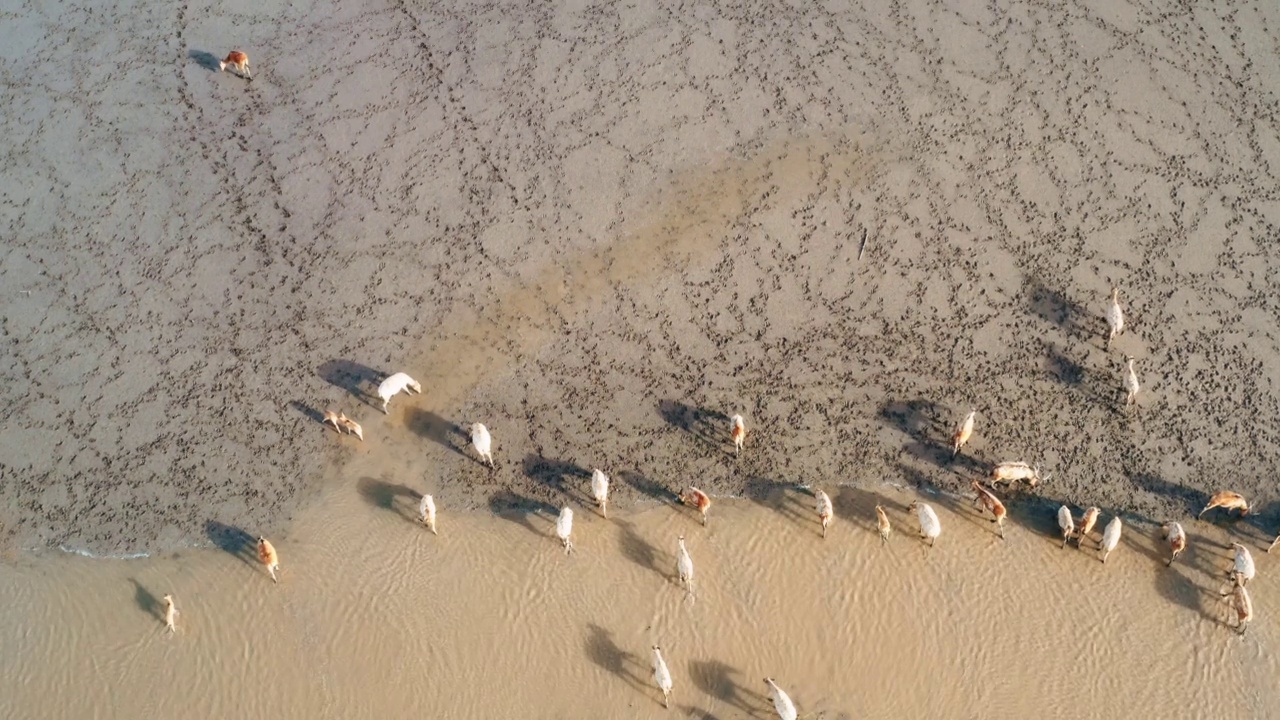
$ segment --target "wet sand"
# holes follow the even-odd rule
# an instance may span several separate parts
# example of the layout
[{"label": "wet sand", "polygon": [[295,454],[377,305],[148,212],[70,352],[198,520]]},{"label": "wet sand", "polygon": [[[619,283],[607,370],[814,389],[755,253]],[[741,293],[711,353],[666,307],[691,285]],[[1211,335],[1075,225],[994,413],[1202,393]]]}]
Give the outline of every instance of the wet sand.
[{"label": "wet sand", "polygon": [[[1124,2],[1059,6],[913,2],[891,8],[757,4],[722,6],[383,3],[114,3],[26,4],[1,27],[0,220],[7,239],[0,254],[0,529],[7,554],[50,547],[102,555],[180,551],[220,543],[224,524],[277,535],[327,488],[384,476],[431,486],[450,507],[557,505],[582,472],[597,464],[615,469],[618,507],[642,508],[693,481],[720,495],[759,496],[779,484],[907,485],[958,490],[999,460],[1027,459],[1053,475],[1042,496],[1162,518],[1184,517],[1225,484],[1253,500],[1259,533],[1280,526],[1276,483],[1280,318],[1274,286],[1280,139],[1266,109],[1274,103],[1280,11],[1273,2],[1231,2],[1167,8]],[[381,375],[404,369],[425,382],[424,397],[398,399],[385,419],[368,398]],[[477,472],[455,427],[479,419],[494,429],[498,471]],[[1130,327],[1109,353],[1102,346],[1102,303],[1112,285],[1121,287]],[[972,407],[980,413],[972,453],[951,464],[944,447],[950,427]],[[1119,410],[1121,356],[1133,353],[1144,388],[1133,415]],[[337,438],[318,422],[326,408],[343,409],[365,424],[367,443]],[[749,419],[748,454],[736,462],[716,434],[734,411]],[[254,82],[213,70],[231,46],[249,52]]]},{"label": "wet sand", "polygon": [[[1013,519],[1005,541],[961,499],[929,495],[945,529],[933,550],[916,538],[905,507],[915,495],[889,486],[835,492],[836,520],[824,541],[806,491],[778,492],[763,500],[717,503],[705,529],[690,510],[665,505],[601,518],[584,507],[576,514],[574,555],[566,556],[554,534],[551,514],[441,513],[438,537],[411,521],[418,497],[390,486],[333,491],[275,543],[283,561],[280,585],[273,585],[247,545],[134,561],[103,561],[58,554],[0,567],[1,698],[8,717],[127,718],[158,716],[360,718],[416,716],[558,718],[616,717],[773,718],[761,678],[772,675],[793,697],[805,718],[959,717],[1266,717],[1277,704],[1274,600],[1280,588],[1271,558],[1250,540],[1260,571],[1251,586],[1258,618],[1243,637],[1227,626],[1218,595],[1233,535],[1207,523],[1188,523],[1191,549],[1170,569],[1153,527],[1130,519],[1122,543],[1104,566],[1092,549],[1065,548],[1035,519]],[[661,644],[674,678],[673,711],[664,711],[649,668],[648,647]],[[696,566],[693,600],[674,578],[676,538],[683,533]],[[876,502],[885,504],[897,530],[883,548],[872,524]],[[176,636],[163,631],[159,598],[173,593],[181,613]]]},{"label": "wet sand", "polygon": [[[1272,558],[1261,554],[1280,524],[1276,484],[1280,323],[1273,244],[1280,226],[1280,139],[1273,118],[1280,12],[1275,3],[1012,5],[966,2],[705,6],[406,2],[114,3],[27,3],[0,22],[0,218],[0,576],[0,713],[17,717],[769,717],[761,677],[772,675],[817,717],[1265,717],[1276,704]],[[1013,520],[1005,543],[956,494],[1000,460],[1034,461],[1051,477],[1008,498]],[[1109,563],[1055,542],[1053,512],[1061,502],[1125,513],[1126,537]],[[1256,551],[1255,624],[1242,639],[1225,626],[1218,592],[1232,539]],[[946,531],[933,551],[912,539],[905,507],[918,489],[937,504]],[[1258,510],[1243,521],[1190,519],[1211,492],[1230,486]],[[649,678],[647,647],[662,643],[675,676],[675,712],[665,714]],[[379,413],[372,388],[390,372],[409,371],[427,390]],[[1182,519],[1193,543],[1184,561],[1165,569],[1155,525]],[[585,500],[591,467],[614,475],[615,518],[595,518]],[[1102,310],[1110,287],[1119,286],[1130,324],[1113,348],[1104,348]],[[824,543],[802,486],[819,484],[836,498],[837,523]],[[696,602],[673,582],[675,538],[684,532],[697,566]],[[707,529],[671,499],[692,483],[718,496]],[[282,583],[272,586],[249,549],[258,533],[274,539],[283,559]],[[550,534],[554,511],[578,507],[577,554],[566,558]],[[460,428],[480,420],[494,432],[496,470],[480,465]],[[1143,389],[1134,413],[1119,406],[1123,355],[1135,354]],[[410,520],[420,492],[438,497],[442,535],[434,538]],[[235,46],[250,53],[254,82],[215,72],[217,58]],[[366,441],[338,436],[319,422],[330,407],[363,422]],[[949,431],[973,407],[978,431],[964,454],[950,460]],[[870,527],[877,498],[890,507],[898,532],[884,549]],[[752,430],[741,458],[730,452],[726,418],[737,411]],[[171,591],[181,612],[177,637],[162,632],[158,598]]]}]

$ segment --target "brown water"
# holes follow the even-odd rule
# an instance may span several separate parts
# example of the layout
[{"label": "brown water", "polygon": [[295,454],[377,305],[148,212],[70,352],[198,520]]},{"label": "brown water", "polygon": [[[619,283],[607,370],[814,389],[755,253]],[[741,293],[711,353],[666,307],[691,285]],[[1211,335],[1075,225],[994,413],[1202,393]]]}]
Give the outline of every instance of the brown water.
[{"label": "brown water", "polygon": [[[490,718],[771,717],[762,677],[775,676],[808,717],[1265,717],[1277,707],[1274,598],[1278,586],[1270,557],[1254,547],[1260,573],[1252,586],[1257,619],[1242,638],[1224,625],[1218,575],[1229,565],[1226,532],[1204,523],[1187,523],[1192,548],[1169,569],[1153,528],[1130,523],[1120,546],[1104,566],[1092,551],[1063,550],[1042,530],[1011,524],[1005,543],[960,500],[931,497],[945,528],[936,548],[928,551],[913,535],[905,507],[912,495],[888,485],[875,493],[846,488],[834,494],[838,517],[824,542],[804,491],[784,490],[762,501],[719,501],[706,528],[686,509],[660,505],[604,520],[585,507],[576,511],[575,554],[567,557],[553,536],[551,515],[441,514],[438,538],[412,522],[417,493],[388,483],[380,488],[338,488],[276,544],[282,559],[282,582],[275,586],[250,555],[205,548],[167,557],[124,561],[51,554],[0,567],[0,716],[23,718],[256,717],[339,718],[444,717]],[[674,676],[673,711],[665,715],[650,673],[647,648],[661,643]],[[676,538],[683,533],[697,568],[692,600],[674,581]],[[884,501],[896,526],[890,544],[881,547],[871,507]],[[173,592],[180,611],[176,637],[163,632],[159,597]]]}]

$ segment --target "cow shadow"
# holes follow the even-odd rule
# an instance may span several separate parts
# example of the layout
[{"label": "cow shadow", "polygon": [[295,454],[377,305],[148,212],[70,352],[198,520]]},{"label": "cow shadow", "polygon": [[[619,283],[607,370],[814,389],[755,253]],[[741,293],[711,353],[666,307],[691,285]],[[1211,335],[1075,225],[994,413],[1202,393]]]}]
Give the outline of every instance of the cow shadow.
[{"label": "cow shadow", "polygon": [[[1152,542],[1152,536],[1163,539],[1163,534],[1158,523],[1139,522],[1133,517],[1124,513],[1119,513],[1122,523],[1120,545],[1147,558],[1154,565],[1164,566],[1168,560],[1169,554],[1161,550],[1162,542]],[[1111,519],[1104,511],[1103,516],[1099,518],[1099,524],[1105,532],[1104,519],[1109,523]]]},{"label": "cow shadow", "polygon": [[324,417],[322,412],[307,404],[297,400],[289,401],[289,406],[303,414],[307,419],[319,424],[324,424]]},{"label": "cow shadow", "polygon": [[[762,507],[775,511],[783,517],[797,524],[804,525],[817,522],[816,511],[811,503],[813,496],[812,492],[792,483],[785,483],[758,476],[752,476],[747,479],[743,492],[746,498]],[[819,533],[821,527],[818,523]]]},{"label": "cow shadow", "polygon": [[877,505],[882,506],[890,517],[891,527],[898,524],[894,522],[894,517],[906,515],[909,499],[905,502],[900,498],[891,497],[891,493],[882,493],[849,486],[840,486],[832,497],[832,501],[836,517],[849,521],[859,528],[878,535],[879,531],[878,521],[875,511]]},{"label": "cow shadow", "polygon": [[337,359],[323,363],[316,371],[322,380],[345,391],[365,404],[381,410],[381,400],[376,401],[373,390],[387,377],[386,373],[352,361]]},{"label": "cow shadow", "polygon": [[406,426],[417,435],[432,441],[447,449],[464,457],[468,456],[466,449],[470,442],[470,435],[463,427],[435,413],[416,407],[410,407],[406,413]]},{"label": "cow shadow", "polygon": [[159,599],[147,589],[135,578],[130,578],[129,581],[134,585],[135,591],[135,601],[140,609],[145,613],[158,620],[164,620],[163,614],[161,610]]},{"label": "cow shadow", "polygon": [[903,449],[913,457],[938,467],[953,466],[958,470],[981,470],[982,464],[962,450],[953,457],[951,439],[954,428],[952,422],[957,424],[963,419],[963,415],[950,418],[954,413],[948,408],[929,400],[919,398],[912,400],[893,400],[885,402],[879,409],[878,416],[882,423],[904,434],[909,439]]},{"label": "cow shadow", "polygon": [[905,462],[898,462],[899,476],[903,478],[905,484],[917,492],[940,496],[951,494],[960,495],[972,492],[971,487],[972,480],[946,473],[939,473],[927,474],[923,471]]},{"label": "cow shadow", "polygon": [[[977,492],[970,489],[962,494],[958,494],[934,488],[934,492],[930,493],[925,501],[936,505],[946,510],[952,515],[967,522],[999,539],[999,529],[993,517],[974,502]],[[1003,503],[1005,498],[1000,498]],[[1008,502],[1005,509],[1008,510]]]},{"label": "cow shadow", "polygon": [[723,720],[723,716],[716,715],[704,709],[688,704],[677,706],[681,713],[681,717],[690,720]]},{"label": "cow shadow", "polygon": [[764,706],[771,706],[769,699],[765,694],[747,688],[738,679],[744,675],[741,671],[723,662],[716,660],[694,660],[689,663],[688,672],[695,688],[723,703],[754,716],[756,710]]},{"label": "cow shadow", "polygon": [[847,521],[864,530],[877,531],[877,524],[875,508],[878,504],[887,508],[891,505],[877,493],[851,486],[843,486],[830,493],[836,517]]},{"label": "cow shadow", "polygon": [[547,458],[540,455],[530,454],[524,458],[522,465],[524,475],[542,487],[588,505],[594,501],[584,489],[584,481],[591,477],[590,471],[572,462]]},{"label": "cow shadow", "polygon": [[617,473],[617,478],[637,492],[652,499],[664,502],[678,502],[678,494],[672,491],[667,487],[636,470],[624,470]]},{"label": "cow shadow", "polygon": [[[1261,508],[1253,507],[1248,515],[1240,518],[1237,512],[1233,511],[1228,516],[1230,523],[1225,528],[1234,541],[1266,551],[1277,538],[1277,528],[1280,521],[1280,502],[1273,501]],[[1211,510],[1206,516],[1212,515],[1217,510]]]},{"label": "cow shadow", "polygon": [[[634,523],[626,520],[618,520],[614,522],[620,532],[619,541],[619,549],[623,557],[644,569],[654,572],[665,580],[675,579],[674,575],[661,571],[659,563],[660,556],[664,561],[668,559],[668,554],[662,552],[654,545],[639,534]],[[675,562],[666,562],[666,567],[673,567]]]},{"label": "cow shadow", "polygon": [[[1224,545],[1188,529],[1187,523],[1182,523],[1187,539],[1187,547],[1179,558],[1172,565],[1182,565],[1199,572],[1208,578],[1221,579],[1228,576],[1228,570],[1233,564],[1233,550],[1230,544]],[[1159,536],[1164,541],[1164,535],[1162,530]]]},{"label": "cow shadow", "polygon": [[367,476],[361,478],[357,483],[357,488],[360,494],[367,502],[375,507],[391,511],[414,524],[418,523],[417,504],[422,499],[422,494],[402,484],[393,484]]},{"label": "cow shadow", "polygon": [[1168,482],[1158,475],[1144,472],[1136,472],[1129,475],[1130,482],[1137,487],[1165,499],[1173,501],[1185,510],[1188,515],[1195,517],[1208,501],[1208,496],[1201,492],[1175,483]]},{"label": "cow shadow", "polygon": [[1045,352],[1044,369],[1049,378],[1067,387],[1077,387],[1083,384],[1085,380],[1086,370],[1079,362],[1069,357],[1054,342],[1043,342]]},{"label": "cow shadow", "polygon": [[[1175,563],[1171,566],[1163,569],[1155,574],[1153,581],[1155,588],[1162,598],[1173,604],[1198,613],[1203,618],[1216,621],[1220,618],[1211,610],[1213,599],[1221,600],[1214,593],[1197,584]],[[1206,598],[1210,604],[1205,603]]]},{"label": "cow shadow", "polygon": [[947,409],[935,402],[920,398],[913,400],[895,400],[887,401],[879,407],[878,416],[882,422],[911,437],[919,437],[946,433],[947,429],[942,420],[943,414]]},{"label": "cow shadow", "polygon": [[675,401],[664,400],[659,403],[658,409],[660,414],[669,425],[685,432],[701,443],[713,449],[719,448],[727,454],[734,454],[729,432],[730,417],[721,411],[695,407]]},{"label": "cow shadow", "polygon": [[1042,341],[1044,352],[1044,371],[1048,377],[1063,386],[1081,393],[1088,399],[1104,406],[1115,400],[1116,387],[1108,384],[1099,373],[1091,371],[1084,365],[1085,359],[1071,357],[1066,349],[1052,342]]},{"label": "cow shadow", "polygon": [[210,520],[205,524],[205,531],[206,535],[213,545],[250,565],[258,564],[257,551],[257,539],[241,528],[225,524],[218,521]]},{"label": "cow shadow", "polygon": [[209,71],[218,72],[221,68],[218,57],[209,52],[203,50],[189,49],[188,57],[202,67]]},{"label": "cow shadow", "polygon": [[[488,501],[488,507],[495,516],[516,523],[538,536],[545,537],[558,516],[560,510],[554,505],[518,494],[510,490],[503,490],[491,496]],[[540,516],[546,518],[546,523],[535,524],[531,519]]]},{"label": "cow shadow", "polygon": [[639,656],[623,649],[617,645],[609,631],[591,622],[587,627],[588,633],[584,641],[584,649],[589,659],[595,664],[626,683],[633,689],[642,694],[654,697],[656,692],[656,702],[662,704],[661,691],[655,689],[651,692],[647,677],[648,664]]},{"label": "cow shadow", "polygon": [[1073,524],[1078,521],[1083,512],[1068,503],[1063,503],[1055,499],[1036,495],[1022,495],[1011,498],[1001,497],[1008,512],[1007,522],[1022,528],[1034,535],[1046,537],[1061,545],[1062,535],[1057,519],[1058,508],[1065,504],[1072,510]]},{"label": "cow shadow", "polygon": [[1046,285],[1037,278],[1029,278],[1026,286],[1026,300],[1027,308],[1030,313],[1059,328],[1069,337],[1083,339],[1101,332],[1091,332],[1090,326],[1097,327],[1092,314],[1062,292]]}]

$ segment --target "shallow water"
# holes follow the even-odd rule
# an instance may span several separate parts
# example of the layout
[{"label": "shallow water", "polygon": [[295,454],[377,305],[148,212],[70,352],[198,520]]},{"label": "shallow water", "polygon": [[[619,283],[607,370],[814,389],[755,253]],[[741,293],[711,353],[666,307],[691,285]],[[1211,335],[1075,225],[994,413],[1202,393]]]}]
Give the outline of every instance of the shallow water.
[{"label": "shallow water", "polygon": [[[335,490],[276,543],[284,569],[277,586],[256,563],[246,534],[241,554],[227,533],[221,549],[201,549],[164,557],[119,562],[50,553],[0,567],[0,715],[25,718],[250,717],[367,718],[420,716],[493,718],[772,717],[762,677],[774,676],[808,717],[1238,717],[1264,717],[1277,702],[1272,558],[1254,546],[1260,574],[1251,586],[1257,618],[1243,638],[1223,624],[1225,607],[1216,595],[1229,560],[1227,531],[1205,523],[1185,522],[1193,547],[1169,569],[1154,527],[1133,523],[1107,563],[1023,524],[1010,523],[1005,541],[961,499],[930,495],[945,530],[932,551],[915,538],[905,505],[915,496],[894,487],[833,492],[838,516],[824,541],[805,490],[779,490],[764,500],[717,501],[705,528],[688,509],[660,505],[603,519],[586,507],[577,508],[573,556],[560,549],[550,513],[453,515],[442,506],[437,537],[412,521],[418,497],[412,489],[374,493],[347,486]],[[649,668],[649,646],[661,644],[674,677],[673,711],[665,714]],[[683,533],[695,563],[695,593],[690,597],[674,579],[676,540]],[[180,611],[176,637],[162,631],[159,597],[172,592]],[[874,503],[885,503],[896,529],[885,547],[874,531]]]}]

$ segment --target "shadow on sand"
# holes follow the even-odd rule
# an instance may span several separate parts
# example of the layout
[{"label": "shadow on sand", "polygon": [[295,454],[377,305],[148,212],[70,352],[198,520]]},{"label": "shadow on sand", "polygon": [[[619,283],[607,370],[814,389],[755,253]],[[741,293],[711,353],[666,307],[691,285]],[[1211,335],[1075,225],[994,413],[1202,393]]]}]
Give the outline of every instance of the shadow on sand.
[{"label": "shadow on sand", "polygon": [[590,471],[572,462],[547,458],[540,455],[530,454],[524,458],[522,465],[524,475],[541,486],[559,493],[568,498],[576,500],[585,505],[593,505],[594,503],[586,489],[586,482],[592,476]]},{"label": "shadow on sand", "polygon": [[910,456],[939,468],[951,466],[957,472],[969,471],[981,474],[990,470],[987,466],[962,451],[953,458],[951,440],[952,434],[968,410],[957,413],[937,403],[921,398],[911,400],[888,401],[881,406],[878,413],[881,422],[907,436],[908,441],[903,447]]},{"label": "shadow on sand", "polygon": [[660,557],[666,567],[674,567],[675,563],[667,553],[663,553],[655,546],[636,532],[635,524],[629,521],[619,519],[614,522],[620,531],[619,542],[619,549],[623,557],[643,568],[657,574],[665,580],[673,580],[676,576],[666,573],[660,569],[659,561]]},{"label": "shadow on sand", "polygon": [[406,426],[418,436],[432,441],[464,457],[468,456],[466,448],[470,443],[470,435],[459,425],[450,421],[435,413],[416,407],[410,407],[406,413]]},{"label": "shadow on sand", "polygon": [[680,718],[688,720],[724,720],[723,716],[716,715],[702,708],[687,704],[676,706],[680,713]]},{"label": "shadow on sand", "polygon": [[892,524],[896,526],[894,519],[907,515],[907,507],[912,498],[889,487],[875,491],[849,486],[841,486],[831,493],[834,512],[837,521],[843,520],[853,524],[860,530],[872,533],[878,536],[879,532],[875,507],[880,504],[889,516]]},{"label": "shadow on sand", "polygon": [[135,591],[135,601],[140,609],[147,614],[158,620],[164,620],[159,599],[134,578],[130,578],[130,582],[134,585]]},{"label": "shadow on sand", "polygon": [[729,416],[720,411],[690,406],[676,401],[664,400],[659,403],[658,409],[660,414],[669,425],[685,432],[706,446],[714,449],[718,448],[731,455],[735,453],[730,438]]},{"label": "shadow on sand", "polygon": [[593,623],[588,625],[588,634],[584,642],[585,652],[592,662],[625,682],[639,693],[652,697],[656,696],[657,704],[662,705],[661,693],[654,685],[652,690],[647,680],[649,665],[638,655],[625,651],[615,643],[609,631]]},{"label": "shadow on sand", "polygon": [[678,494],[672,491],[660,483],[635,470],[625,470],[617,472],[616,477],[628,486],[645,496],[664,502],[678,502]]},{"label": "shadow on sand", "polygon": [[766,694],[746,688],[738,678],[743,678],[742,672],[722,662],[715,660],[694,660],[689,663],[689,677],[697,689],[724,703],[741,711],[754,715],[755,711],[771,704]]},{"label": "shadow on sand", "polygon": [[418,524],[417,505],[422,498],[422,494],[402,484],[393,484],[367,476],[361,478],[357,483],[357,488],[361,496],[370,504],[376,507],[391,511],[414,524]]},{"label": "shadow on sand", "polygon": [[[553,537],[552,530],[560,509],[550,504],[520,495],[509,490],[503,490],[490,497],[488,504],[490,511],[496,516],[518,524],[541,537]],[[531,518],[542,517],[542,522],[535,524]]]},{"label": "shadow on sand", "polygon": [[[1037,278],[1029,278],[1026,286],[1026,299],[1028,312],[1060,328],[1070,337],[1078,339],[1086,339],[1091,335],[1095,335],[1105,343],[1105,338],[1101,333],[1102,328],[1084,308],[1061,292],[1046,285]],[[1097,315],[1101,318],[1101,309]]]},{"label": "shadow on sand", "polygon": [[1154,585],[1159,594],[1170,603],[1197,612],[1205,619],[1217,621],[1221,621],[1221,614],[1214,612],[1214,600],[1220,601],[1220,597],[1216,596],[1209,590],[1195,583],[1182,568],[1175,562],[1174,566],[1161,568],[1154,576]]},{"label": "shadow on sand", "polygon": [[[1264,552],[1270,547],[1280,533],[1280,501],[1273,501],[1260,508],[1252,508],[1250,513],[1243,518],[1243,522],[1235,522],[1227,527],[1234,541],[1250,546],[1255,552],[1259,549]],[[1239,519],[1237,514],[1232,513],[1232,517]],[[1211,511],[1205,515],[1207,516],[1216,511]]]},{"label": "shadow on sand", "polygon": [[213,54],[203,50],[190,49],[188,53],[188,57],[202,67],[210,71],[216,72],[220,71],[220,60]]},{"label": "shadow on sand", "polygon": [[792,522],[802,525],[814,524],[820,536],[822,526],[818,523],[812,491],[791,483],[785,483],[758,476],[752,476],[747,479],[743,492],[745,497],[760,506],[772,510]]},{"label": "shadow on sand", "polygon": [[[1061,530],[1057,523],[1057,510],[1063,503],[1056,500],[1039,496],[1026,494],[1020,495],[1015,494],[1011,497],[1009,493],[1001,493],[995,492],[1005,504],[1008,512],[1006,526],[1017,525],[1035,535],[1045,537],[1061,546],[1062,538]],[[1078,508],[1072,508],[1073,522],[1079,520],[1084,512]],[[1100,532],[1100,528],[1094,528],[1094,535]]]},{"label": "shadow on sand", "polygon": [[[1087,398],[1103,406],[1114,403],[1115,395],[1115,387],[1109,386],[1103,374],[1086,369],[1084,358],[1074,358],[1069,355],[1067,349],[1052,342],[1042,341],[1044,352],[1044,371],[1049,378],[1067,387],[1080,392]],[[1119,382],[1118,375],[1115,382]]]},{"label": "shadow on sand", "polygon": [[[931,401],[920,398],[913,400],[900,400],[888,401],[880,407],[878,414],[882,422],[909,436],[918,438],[941,437],[950,434],[944,419],[944,413],[950,412],[944,407]],[[946,452],[950,454],[949,445]]]},{"label": "shadow on sand", "polygon": [[317,369],[317,373],[322,380],[345,391],[362,402],[381,411],[381,401],[376,398],[374,392],[378,384],[387,377],[387,374],[352,361],[338,359],[326,362]]},{"label": "shadow on sand", "polygon": [[837,517],[845,517],[873,531],[878,531],[875,510],[875,505],[881,505],[888,511],[906,513],[908,505],[915,497],[908,492],[887,485],[875,491],[851,486],[841,486],[833,496],[833,503]]},{"label": "shadow on sand", "polygon": [[1155,495],[1173,500],[1186,511],[1189,516],[1194,517],[1204,506],[1209,499],[1204,493],[1167,481],[1155,474],[1139,472],[1130,474],[1129,479],[1132,484]]},{"label": "shadow on sand", "polygon": [[322,412],[307,404],[301,401],[294,400],[289,402],[290,407],[300,412],[310,420],[318,424],[324,425],[323,420],[324,417]]},{"label": "shadow on sand", "polygon": [[205,530],[207,536],[213,545],[251,565],[258,565],[257,550],[257,539],[241,528],[232,526],[216,521],[211,520],[206,523]]}]

